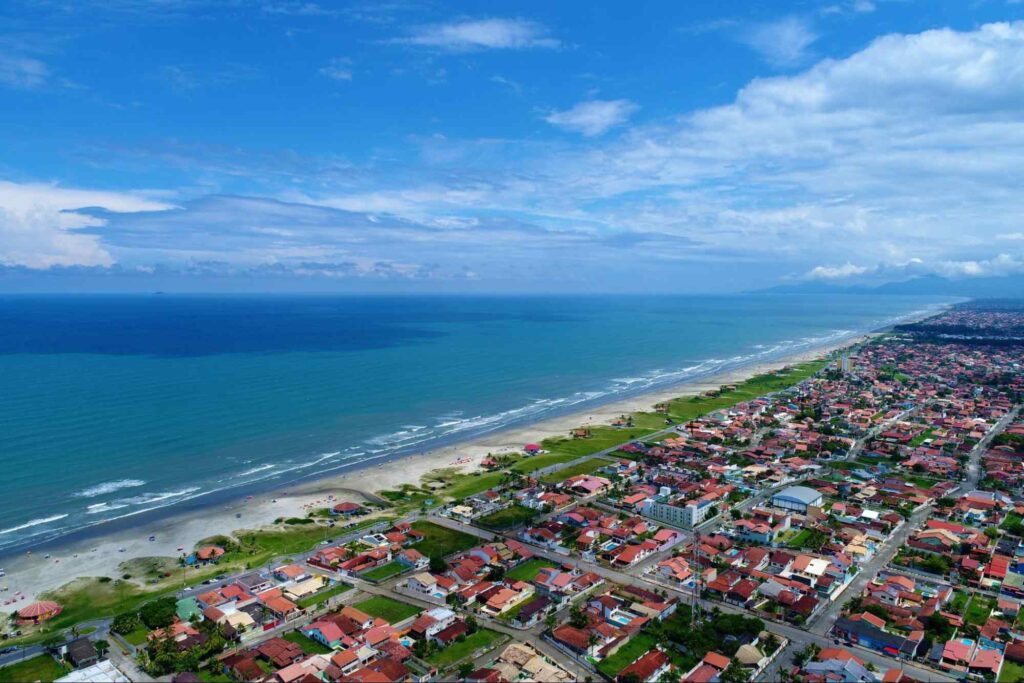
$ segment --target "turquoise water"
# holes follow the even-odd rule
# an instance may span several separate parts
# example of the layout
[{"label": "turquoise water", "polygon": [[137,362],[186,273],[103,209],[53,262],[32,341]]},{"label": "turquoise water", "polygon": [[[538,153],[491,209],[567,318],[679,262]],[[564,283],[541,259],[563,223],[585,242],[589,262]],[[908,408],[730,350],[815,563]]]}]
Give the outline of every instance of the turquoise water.
[{"label": "turquoise water", "polygon": [[293,480],[446,443],[729,368],[776,357],[874,329],[942,302],[930,297],[753,295],[720,297],[411,297],[407,298],[249,297],[0,297],[0,551],[21,548],[124,517],[260,487],[277,489]]}]

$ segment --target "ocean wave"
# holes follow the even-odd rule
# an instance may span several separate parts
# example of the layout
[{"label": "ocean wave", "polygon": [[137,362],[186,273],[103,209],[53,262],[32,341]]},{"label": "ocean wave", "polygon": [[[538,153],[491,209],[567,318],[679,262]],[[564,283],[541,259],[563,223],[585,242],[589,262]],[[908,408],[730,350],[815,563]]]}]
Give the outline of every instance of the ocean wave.
[{"label": "ocean wave", "polygon": [[50,523],[66,518],[69,514],[62,514],[49,517],[34,519],[20,525],[6,529],[0,530],[0,535],[7,534]]},{"label": "ocean wave", "polygon": [[86,513],[91,515],[98,514],[128,507],[130,505],[126,503],[99,503],[97,504],[89,505],[86,509]]},{"label": "ocean wave", "polygon": [[242,472],[235,476],[240,477],[248,476],[269,470],[274,469],[277,465],[268,463],[268,464],[261,465]]},{"label": "ocean wave", "polygon": [[129,505],[146,505],[174,498],[179,498],[201,490],[198,486],[184,488],[180,490],[145,494],[122,500],[115,501],[115,503],[125,503]]},{"label": "ocean wave", "polygon": [[108,494],[123,489],[144,486],[147,482],[136,479],[123,479],[103,483],[84,489],[73,494],[74,497],[91,498]]}]

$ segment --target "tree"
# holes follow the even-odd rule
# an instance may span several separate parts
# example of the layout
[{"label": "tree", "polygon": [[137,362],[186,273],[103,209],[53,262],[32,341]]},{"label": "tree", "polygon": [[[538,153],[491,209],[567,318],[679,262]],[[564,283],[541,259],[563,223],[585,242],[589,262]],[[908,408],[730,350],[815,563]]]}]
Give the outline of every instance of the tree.
[{"label": "tree", "polygon": [[544,622],[546,626],[549,630],[554,628],[557,623],[557,618],[555,614],[551,613],[546,616]]},{"label": "tree", "polygon": [[570,609],[570,613],[569,624],[576,628],[584,628],[588,623],[588,618],[579,605],[573,605]]},{"label": "tree", "polygon": [[65,639],[59,633],[51,633],[44,638],[41,643],[44,648],[51,651],[55,650],[65,643]]},{"label": "tree", "polygon": [[680,673],[672,668],[664,673],[657,679],[657,683],[679,683],[680,677]]},{"label": "tree", "polygon": [[104,639],[98,639],[94,642],[94,646],[96,650],[98,655],[102,658],[109,651],[110,645],[108,641]]},{"label": "tree", "polygon": [[637,673],[631,672],[627,673],[619,676],[617,680],[621,683],[642,683],[642,681]]},{"label": "tree", "polygon": [[720,683],[745,683],[749,680],[750,672],[738,664],[737,662],[733,661],[727,667],[719,676]]},{"label": "tree", "polygon": [[125,635],[138,628],[141,624],[138,613],[123,613],[115,617],[111,625],[111,630],[121,635]]},{"label": "tree", "polygon": [[153,629],[164,628],[171,625],[176,615],[176,599],[172,596],[155,600],[144,604],[140,610],[139,615],[142,621],[148,628]]},{"label": "tree", "polygon": [[465,623],[467,627],[470,634],[475,633],[479,628],[477,619],[474,615],[470,614],[465,619]]},{"label": "tree", "polygon": [[442,556],[431,556],[429,560],[429,571],[436,574],[442,574],[448,570],[448,565]]},{"label": "tree", "polygon": [[468,678],[474,670],[473,664],[470,660],[461,664],[458,668],[458,677],[463,680]]}]

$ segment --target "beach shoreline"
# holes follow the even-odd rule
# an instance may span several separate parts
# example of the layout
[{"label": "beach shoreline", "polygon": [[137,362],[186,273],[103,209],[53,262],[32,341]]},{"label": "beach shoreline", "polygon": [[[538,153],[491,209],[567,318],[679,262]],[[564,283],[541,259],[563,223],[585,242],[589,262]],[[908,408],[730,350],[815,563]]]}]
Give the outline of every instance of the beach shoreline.
[{"label": "beach shoreline", "polygon": [[[39,546],[29,555],[22,552],[0,556],[0,566],[5,566],[7,577],[0,579],[0,586],[6,586],[5,599],[17,593],[22,598],[8,610],[28,603],[44,592],[54,590],[80,577],[120,576],[120,563],[143,557],[180,557],[183,551],[191,551],[200,540],[241,530],[268,527],[280,518],[305,517],[311,510],[328,507],[344,501],[363,502],[373,499],[374,493],[407,484],[418,485],[426,474],[448,468],[464,472],[476,471],[487,455],[520,452],[524,444],[556,436],[566,436],[573,428],[608,424],[623,414],[652,410],[654,404],[680,397],[691,396],[802,362],[818,359],[839,349],[850,347],[878,334],[879,330],[832,342],[773,359],[751,363],[706,376],[687,380],[531,423],[509,427],[422,452],[354,466],[351,471],[328,473],[308,480],[289,483],[248,497],[243,490],[230,500],[196,505],[195,509],[174,511],[152,519],[122,519],[122,524],[111,529],[91,528],[78,537],[63,537]],[[931,310],[921,318],[935,315]]]}]

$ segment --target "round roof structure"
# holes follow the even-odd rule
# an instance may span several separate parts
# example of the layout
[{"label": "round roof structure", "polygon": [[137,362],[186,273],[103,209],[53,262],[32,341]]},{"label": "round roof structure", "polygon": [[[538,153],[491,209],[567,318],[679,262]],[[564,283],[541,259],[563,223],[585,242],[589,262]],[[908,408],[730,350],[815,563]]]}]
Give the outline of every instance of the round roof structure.
[{"label": "round roof structure", "polygon": [[41,617],[48,617],[53,616],[60,612],[61,608],[58,603],[51,601],[40,601],[31,604],[21,609],[18,613],[19,617],[29,619],[37,619]]}]

